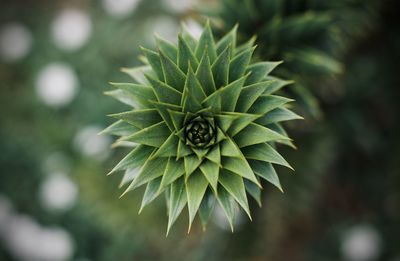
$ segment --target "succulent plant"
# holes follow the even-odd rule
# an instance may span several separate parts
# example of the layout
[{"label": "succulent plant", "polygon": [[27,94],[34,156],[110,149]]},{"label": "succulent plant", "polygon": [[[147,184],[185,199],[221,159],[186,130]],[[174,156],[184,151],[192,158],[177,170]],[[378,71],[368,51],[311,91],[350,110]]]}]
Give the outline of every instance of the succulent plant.
[{"label": "succulent plant", "polygon": [[106,93],[131,106],[132,110],[110,115],[119,120],[103,131],[120,137],[114,145],[131,147],[132,151],[116,165],[110,173],[125,170],[122,185],[129,184],[124,193],[143,185],[146,187],[140,211],[161,194],[166,195],[169,219],[167,233],[187,204],[189,215],[189,230],[197,212],[205,227],[217,201],[224,211],[232,229],[237,203],[250,216],[247,194],[251,196],[261,205],[261,178],[282,189],[273,163],[291,168],[287,161],[276,151],[275,144],[280,143],[293,146],[281,124],[284,121],[301,118],[287,108],[287,104],[293,100],[272,94],[290,82],[268,75],[280,62],[251,62],[253,50],[252,41],[236,46],[237,25],[216,43],[208,22],[199,39],[193,38],[185,27],[178,38],[177,46],[161,38],[157,38],[157,52],[142,47],[144,66],[122,70],[133,77],[134,83],[112,83],[116,89]]}]

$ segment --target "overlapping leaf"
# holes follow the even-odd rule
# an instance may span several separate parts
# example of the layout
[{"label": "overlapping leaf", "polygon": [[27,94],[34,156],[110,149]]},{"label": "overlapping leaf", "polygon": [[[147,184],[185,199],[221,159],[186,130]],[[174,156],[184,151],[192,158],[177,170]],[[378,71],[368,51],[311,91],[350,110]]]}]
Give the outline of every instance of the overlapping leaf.
[{"label": "overlapping leaf", "polygon": [[288,82],[268,75],[280,63],[274,62],[263,62],[251,63],[251,57],[254,50],[253,39],[243,45],[236,47],[236,27],[217,42],[208,23],[200,38],[197,40],[184,31],[179,35],[178,47],[159,37],[157,51],[142,48],[147,65],[137,68],[123,70],[133,77],[136,83],[114,83],[115,91],[110,95],[132,107],[129,111],[112,114],[118,121],[107,128],[104,132],[119,136],[119,142],[129,142],[136,146],[110,173],[126,170],[123,184],[129,183],[124,194],[140,186],[146,186],[140,211],[160,195],[166,195],[168,207],[168,233],[186,205],[189,213],[189,230],[198,212],[204,227],[212,215],[213,207],[217,201],[224,211],[233,230],[238,205],[250,216],[248,194],[261,205],[261,179],[266,180],[281,189],[281,185],[272,163],[292,168],[276,150],[272,144],[278,143],[293,145],[279,122],[300,118],[284,106],[292,100],[272,94]]}]

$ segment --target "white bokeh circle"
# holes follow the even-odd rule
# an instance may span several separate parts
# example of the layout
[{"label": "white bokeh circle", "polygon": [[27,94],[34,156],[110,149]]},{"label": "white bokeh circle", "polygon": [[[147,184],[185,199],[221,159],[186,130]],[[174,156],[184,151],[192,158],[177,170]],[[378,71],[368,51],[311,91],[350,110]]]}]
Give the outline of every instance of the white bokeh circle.
[{"label": "white bokeh circle", "polygon": [[37,77],[35,86],[37,95],[42,102],[49,106],[59,108],[57,107],[62,107],[70,103],[76,95],[78,87],[78,80],[76,75],[73,69],[69,65],[62,63],[57,62],[46,65],[39,73]]},{"label": "white bokeh circle", "polygon": [[174,12],[181,13],[191,9],[200,1],[198,0],[163,0],[165,6],[170,10]]},{"label": "white bokeh circle", "polygon": [[32,35],[30,31],[23,25],[19,23],[15,22],[14,23],[10,23],[3,25],[0,29],[0,55],[1,59],[7,62],[12,62],[17,61],[25,57],[29,52],[31,48],[32,44]]},{"label": "white bokeh circle", "polygon": [[135,11],[141,0],[102,0],[102,5],[104,9],[109,15],[117,17],[123,17],[127,16],[133,12]]},{"label": "white bokeh circle", "polygon": [[77,9],[66,9],[61,12],[56,17],[52,23],[51,28],[51,33],[54,44],[59,48],[65,50],[71,51],[76,50],[82,47],[88,40],[91,34],[92,30],[92,23],[89,15],[82,11]]},{"label": "white bokeh circle", "polygon": [[34,260],[41,261],[70,260],[74,252],[74,244],[72,238],[68,232],[60,228],[48,228],[40,226],[38,223],[29,216],[15,215],[8,225],[7,227],[7,231],[3,236],[5,240],[5,244],[10,251],[17,260]]},{"label": "white bokeh circle", "polygon": [[54,173],[47,176],[45,181],[41,184],[40,191],[40,202],[45,209],[52,211],[60,211],[67,210],[73,207],[77,199],[78,195],[78,189],[76,185],[66,174],[60,173]]},{"label": "white bokeh circle", "polygon": [[109,147],[112,141],[110,136],[104,135],[99,135],[103,128],[95,125],[88,125],[79,130],[76,134],[74,138],[74,145],[77,150],[83,155],[97,160],[102,160],[106,159],[109,155]]},{"label": "white bokeh circle", "polygon": [[173,43],[177,43],[177,39],[176,35],[178,34],[179,30],[179,26],[177,22],[173,19],[171,17],[165,16],[160,16],[160,17],[153,19],[151,19],[148,23],[146,27],[149,28],[146,30],[150,33],[148,34],[147,35],[148,39],[147,40],[154,43],[154,34],[160,36],[165,39]]},{"label": "white bokeh circle", "polygon": [[184,25],[188,31],[194,38],[199,39],[203,31],[203,28],[199,23],[192,19],[188,19],[184,21]]},{"label": "white bokeh circle", "polygon": [[381,251],[381,238],[379,234],[375,228],[369,225],[357,225],[350,228],[345,234],[342,241],[341,248],[342,255],[345,260],[354,261],[368,261],[377,260]]}]

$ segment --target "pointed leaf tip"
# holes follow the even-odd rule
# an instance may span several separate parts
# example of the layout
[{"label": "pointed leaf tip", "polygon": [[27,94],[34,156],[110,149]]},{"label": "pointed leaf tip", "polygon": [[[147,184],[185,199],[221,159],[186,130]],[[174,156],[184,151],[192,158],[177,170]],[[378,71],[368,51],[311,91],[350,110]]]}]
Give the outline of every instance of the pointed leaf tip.
[{"label": "pointed leaf tip", "polygon": [[187,181],[186,185],[187,191],[188,206],[189,214],[189,223],[188,232],[190,231],[192,223],[197,212],[203,199],[205,193],[208,186],[208,183],[206,179],[201,172],[197,170],[196,172],[191,175]]},{"label": "pointed leaf tip", "polygon": [[184,177],[182,177],[177,180],[171,184],[171,190],[169,199],[169,203],[168,220],[167,232],[166,234],[168,235],[171,228],[182,211],[187,202],[186,188],[184,180]]}]

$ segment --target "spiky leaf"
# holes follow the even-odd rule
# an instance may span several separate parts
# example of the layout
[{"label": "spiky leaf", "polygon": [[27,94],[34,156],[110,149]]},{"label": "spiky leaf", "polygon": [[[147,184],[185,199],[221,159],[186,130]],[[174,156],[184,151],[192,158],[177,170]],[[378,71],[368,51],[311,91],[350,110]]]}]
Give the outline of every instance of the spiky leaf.
[{"label": "spiky leaf", "polygon": [[293,146],[287,134],[278,122],[298,118],[284,106],[291,100],[273,93],[290,82],[268,75],[280,63],[276,62],[252,62],[251,58],[254,50],[254,38],[236,47],[236,27],[219,41],[215,41],[210,25],[207,24],[199,40],[194,38],[184,31],[178,40],[178,46],[160,38],[157,39],[158,51],[142,48],[146,56],[143,61],[149,64],[139,69],[128,69],[124,70],[138,83],[128,84],[116,84],[112,96],[131,106],[130,111],[111,115],[119,120],[103,132],[119,136],[117,144],[126,142],[139,144],[110,172],[125,171],[122,185],[130,183],[124,194],[142,185],[146,186],[140,210],[162,194],[166,195],[168,211],[168,233],[185,206],[188,205],[189,219],[189,231],[197,212],[204,227],[211,216],[215,202],[219,203],[226,215],[232,231],[239,204],[250,218],[250,211],[247,195],[253,197],[261,206],[261,188],[260,179],[264,179],[281,189],[278,177],[271,164],[278,164],[291,167],[275,148],[275,142]]}]

